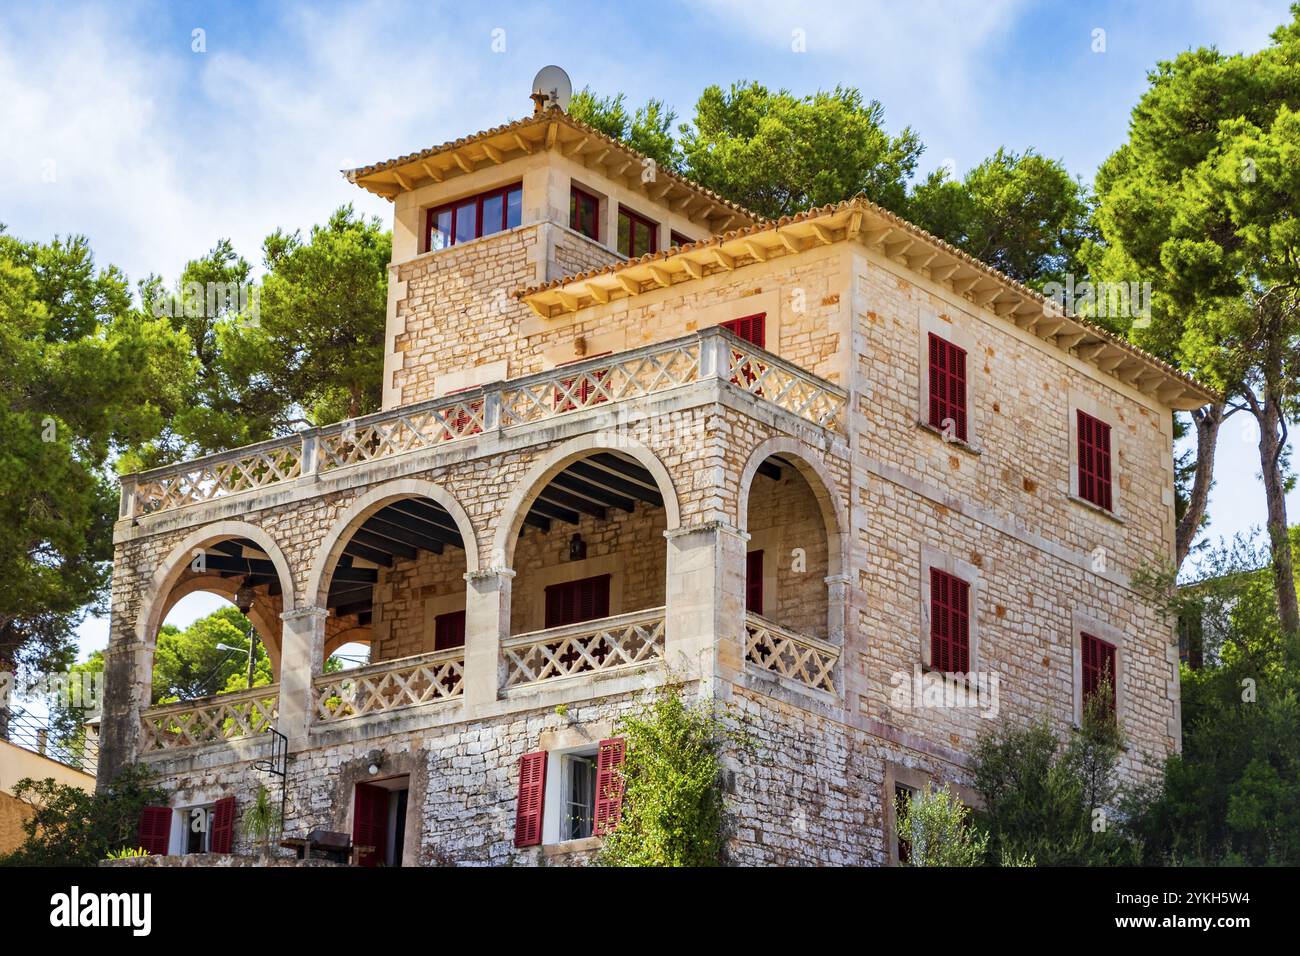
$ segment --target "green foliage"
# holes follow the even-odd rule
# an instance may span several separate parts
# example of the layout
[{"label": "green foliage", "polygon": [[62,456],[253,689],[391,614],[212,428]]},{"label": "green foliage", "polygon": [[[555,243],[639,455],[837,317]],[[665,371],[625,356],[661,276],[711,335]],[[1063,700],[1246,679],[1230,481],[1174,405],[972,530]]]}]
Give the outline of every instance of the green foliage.
[{"label": "green foliage", "polygon": [[619,719],[618,732],[627,742],[623,769],[624,799],[621,822],[605,839],[598,862],[611,866],[716,866],[722,862],[725,833],[722,753],[727,741],[749,746],[743,734],[731,727],[710,701],[687,703],[678,687],[667,687],[640,711]]},{"label": "green foliage", "polygon": [[925,791],[900,804],[896,825],[899,839],[911,844],[907,865],[921,867],[970,867],[983,865],[990,837],[968,820],[970,812],[950,790],[947,784],[937,790],[927,783]]},{"label": "green foliage", "polygon": [[268,853],[272,839],[277,832],[280,824],[279,809],[272,802],[269,790],[265,785],[259,784],[257,793],[252,803],[247,807],[242,815],[241,822],[244,833],[258,846],[263,854]]},{"label": "green foliage", "polygon": [[1047,281],[1064,281],[1065,275],[1082,271],[1075,257],[1086,236],[1089,211],[1083,185],[1071,177],[1060,162],[1043,157],[1030,150],[1020,155],[1000,148],[993,155],[968,172],[959,182],[940,169],[916,186],[907,204],[907,216],[919,225],[1014,278],[1039,288]]},{"label": "green foliage", "polygon": [[974,756],[973,786],[985,802],[976,819],[989,832],[988,858],[1009,865],[1115,865],[1132,861],[1133,849],[1109,819],[1110,809],[1119,797],[1115,772],[1124,741],[1109,709],[1109,689],[1104,685],[1086,705],[1083,723],[1062,746],[1046,720],[1022,728],[1006,720],[980,735]]},{"label": "green foliage", "polygon": [[716,85],[707,87],[697,101],[693,125],[681,127],[681,145],[688,177],[764,216],[774,218],[842,200],[861,193],[885,207],[899,211],[905,208],[906,184],[923,149],[917,136],[909,127],[892,137],[883,129],[883,108],[878,101],[865,101],[857,89],[841,87],[800,97],[784,89],[774,92],[755,82],[738,82],[726,90]]},{"label": "green foliage", "polygon": [[102,606],[112,550],[111,529],[118,507],[106,467],[112,457],[146,442],[161,429],[166,414],[177,406],[191,369],[184,341],[165,323],[134,310],[126,281],[115,268],[97,269],[84,237],[36,243],[5,235],[0,226],[0,523],[4,528],[0,552],[0,669],[9,664],[30,675],[60,669],[71,661],[72,632],[87,608]]},{"label": "green foliage", "polygon": [[1167,605],[1183,617],[1201,621],[1205,666],[1199,669],[1182,668],[1183,752],[1168,759],[1162,781],[1126,795],[1126,829],[1139,844],[1146,864],[1295,865],[1300,862],[1300,695],[1300,644],[1284,631],[1277,616],[1272,572],[1260,562],[1260,552],[1239,541],[1208,552],[1201,564],[1207,579],[1174,593]]},{"label": "green foliage", "polygon": [[13,787],[14,796],[32,806],[36,812],[22,824],[26,837],[25,842],[11,853],[0,858],[0,866],[94,866],[114,852],[136,847],[140,814],[144,807],[165,802],[162,791],[152,786],[149,771],[139,764],[123,769],[106,789],[91,793],[49,778],[42,780],[22,779]]},{"label": "green foliage", "polygon": [[148,851],[140,847],[126,847],[115,850],[110,850],[105,859],[110,860],[119,860],[146,857],[149,855]]},{"label": "green foliage", "polygon": [[[153,660],[153,702],[157,704],[204,697],[219,693],[248,689],[247,654],[217,649],[218,644],[247,648],[250,637],[255,632],[250,621],[232,605],[194,621],[183,631],[169,624],[162,627],[157,640]],[[253,686],[263,686],[272,683],[271,664],[264,645],[259,639],[255,653]]]},{"label": "green foliage", "polygon": [[587,86],[572,96],[567,112],[570,116],[584,122],[611,137],[626,143],[632,148],[653,159],[660,166],[673,171],[681,171],[682,155],[673,135],[672,126],[678,115],[660,100],[652,99],[629,116],[625,103],[625,94],[620,93],[614,96],[599,97]]}]

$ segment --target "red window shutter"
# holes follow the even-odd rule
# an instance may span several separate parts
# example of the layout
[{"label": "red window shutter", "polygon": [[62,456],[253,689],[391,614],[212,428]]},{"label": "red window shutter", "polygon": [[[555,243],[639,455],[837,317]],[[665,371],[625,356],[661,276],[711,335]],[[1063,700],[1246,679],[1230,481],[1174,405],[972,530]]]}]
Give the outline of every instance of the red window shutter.
[{"label": "red window shutter", "polygon": [[520,775],[515,832],[515,846],[520,847],[539,845],[542,841],[542,826],[547,758],[547,751],[539,751],[523,755],[520,760]]},{"label": "red window shutter", "polygon": [[620,820],[624,790],[621,770],[625,756],[625,742],[623,738],[615,738],[600,741],[597,762],[596,793],[593,834],[603,836],[615,828]]},{"label": "red window shutter", "polygon": [[609,593],[611,576],[609,574],[548,586],[545,590],[545,627],[549,628],[607,617],[609,613]]},{"label": "red window shutter", "polygon": [[722,327],[744,340],[761,348],[765,348],[765,313],[759,313],[720,323]]},{"label": "red window shutter", "polygon": [[763,550],[758,550],[746,554],[746,611],[756,614],[762,615],[764,603],[763,584]]},{"label": "red window shutter", "polygon": [[465,640],[465,610],[459,610],[438,615],[435,619],[435,651],[439,651],[464,646]]},{"label": "red window shutter", "polygon": [[235,813],[235,798],[231,796],[217,801],[213,808],[209,846],[210,852],[217,853],[232,853]]},{"label": "red window shutter", "polygon": [[929,425],[941,430],[945,428],[945,422],[951,420],[953,424],[953,435],[964,442],[968,438],[967,411],[966,352],[954,344],[930,332],[929,337]]},{"label": "red window shutter", "polygon": [[352,840],[354,848],[366,848],[359,853],[357,860],[358,866],[375,867],[385,862],[388,808],[388,790],[370,784],[358,783],[356,787]]},{"label": "red window shutter", "polygon": [[1077,414],[1078,493],[1081,498],[1107,510],[1112,510],[1111,449],[1110,426],[1080,410]]},{"label": "red window shutter", "polygon": [[1085,702],[1097,692],[1104,679],[1108,679],[1110,683],[1110,707],[1112,714],[1115,710],[1117,701],[1116,647],[1112,644],[1087,633],[1080,633],[1082,673],[1081,677],[1082,695]]},{"label": "red window shutter", "polygon": [[936,568],[931,568],[931,658],[930,665],[933,670],[952,673],[969,673],[969,583]]},{"label": "red window shutter", "polygon": [[138,830],[138,846],[143,849],[150,855],[167,855],[169,850],[172,809],[168,807],[144,807],[141,813]]}]

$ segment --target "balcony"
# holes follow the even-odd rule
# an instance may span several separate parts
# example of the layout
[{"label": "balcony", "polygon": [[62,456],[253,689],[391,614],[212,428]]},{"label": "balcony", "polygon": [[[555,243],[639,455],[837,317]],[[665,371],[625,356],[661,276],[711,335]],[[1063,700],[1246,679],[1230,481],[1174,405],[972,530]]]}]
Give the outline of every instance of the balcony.
[{"label": "balcony", "polygon": [[278,684],[255,687],[249,690],[153,707],[144,711],[141,718],[142,727],[141,752],[146,753],[231,741],[265,733],[275,728],[279,696]]},{"label": "balcony", "polygon": [[445,397],[368,416],[124,477],[120,518],[136,518],[237,495],[288,485],[352,466],[454,442],[466,442],[490,432],[551,420],[593,407],[655,395],[714,377],[815,425],[842,434],[846,431],[847,392],[716,326],[691,335],[517,379],[476,388]]}]

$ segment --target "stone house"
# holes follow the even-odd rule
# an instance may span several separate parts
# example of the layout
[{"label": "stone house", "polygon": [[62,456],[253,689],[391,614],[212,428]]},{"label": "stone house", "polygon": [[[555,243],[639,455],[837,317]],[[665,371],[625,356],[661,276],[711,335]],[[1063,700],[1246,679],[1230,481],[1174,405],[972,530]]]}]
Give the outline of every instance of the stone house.
[{"label": "stone house", "polygon": [[[1181,742],[1174,626],[1134,594],[1131,573],[1174,552],[1173,412],[1213,401],[1212,391],[863,198],[770,222],[666,170],[553,107],[522,120],[346,173],[351,182],[394,203],[382,412],[125,478],[116,539],[100,780],[128,762],[145,761],[163,780],[172,802],[150,815],[143,838],[154,852],[238,848],[231,815],[267,778],[255,768],[286,768],[287,833],[324,829],[350,834],[369,864],[524,863],[584,859],[619,814],[617,720],[668,678],[746,719],[759,750],[729,755],[730,859],[740,864],[885,864],[897,859],[891,821],[897,795],[930,781],[966,784],[972,743],[989,720],[1047,718],[1065,735],[1106,673],[1129,745],[1123,773],[1149,777]],[[195,589],[241,597],[273,660],[276,684],[158,708],[149,700],[152,646],[169,608]],[[326,673],[329,655],[350,642],[370,645],[368,665]],[[214,818],[213,836],[191,838],[195,808]]]}]

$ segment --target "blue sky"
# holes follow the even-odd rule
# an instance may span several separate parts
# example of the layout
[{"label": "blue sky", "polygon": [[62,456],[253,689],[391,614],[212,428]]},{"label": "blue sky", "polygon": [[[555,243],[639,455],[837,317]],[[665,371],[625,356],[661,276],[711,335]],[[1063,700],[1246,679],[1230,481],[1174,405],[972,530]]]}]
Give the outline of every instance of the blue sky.
[{"label": "blue sky", "polygon": [[[1002,0],[852,4],[827,0],[787,4],[757,0],[660,1],[654,4],[399,4],[186,3],[10,5],[0,15],[0,222],[24,238],[84,232],[102,263],[117,263],[133,280],[154,272],[172,280],[185,262],[228,236],[249,260],[258,260],[261,239],[276,227],[307,229],[344,201],[387,219],[391,206],[348,185],[337,171],[432,145],[527,114],[530,78],[548,62],[564,66],[577,86],[627,94],[633,105],[658,96],[686,116],[703,86],[746,78],[803,93],[844,84],[882,102],[890,131],[911,125],[926,145],[921,174],[948,162],[963,172],[1000,146],[1038,149],[1090,182],[1098,163],[1124,140],[1130,109],[1146,87],[1146,73],[1158,60],[1204,44],[1232,52],[1258,49],[1289,15],[1287,0],[1067,3]],[[1256,459],[1245,422],[1233,421],[1226,430],[1211,507],[1212,533],[1230,535],[1263,523]],[[90,620],[82,627],[83,651],[104,645],[105,622]],[[174,613],[189,617],[215,606],[195,598]],[[1104,52],[1095,52],[1097,30],[1104,31]]]}]

